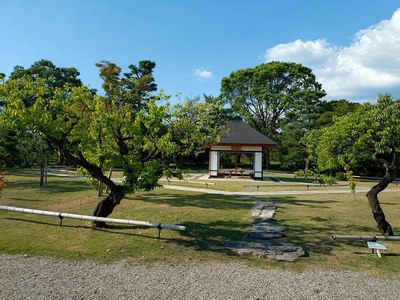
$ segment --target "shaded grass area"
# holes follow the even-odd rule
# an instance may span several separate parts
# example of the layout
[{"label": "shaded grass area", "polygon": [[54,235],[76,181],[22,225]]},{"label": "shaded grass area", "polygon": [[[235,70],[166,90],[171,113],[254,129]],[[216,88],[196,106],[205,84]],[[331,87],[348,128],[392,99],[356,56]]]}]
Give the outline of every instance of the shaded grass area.
[{"label": "shaded grass area", "polygon": [[[62,228],[57,218],[0,211],[0,252],[33,255],[46,255],[71,259],[91,259],[105,261],[128,259],[134,262],[154,263],[159,262],[174,263],[208,261],[244,262],[259,267],[276,267],[300,270],[311,268],[331,268],[368,271],[372,274],[397,275],[400,269],[400,242],[385,242],[388,248],[380,259],[366,247],[366,242],[354,241],[332,241],[331,234],[348,234],[379,235],[364,194],[351,194],[301,195],[261,197],[266,201],[275,201],[277,208],[276,221],[288,228],[288,240],[302,246],[309,255],[294,263],[284,263],[253,257],[238,257],[223,249],[223,242],[230,240],[245,240],[245,236],[250,230],[250,211],[255,202],[245,197],[233,197],[169,190],[160,188],[150,192],[140,192],[126,197],[110,217],[184,225],[188,227],[188,231],[182,232],[163,229],[159,241],[157,229],[117,225],[110,225],[104,229],[92,229],[89,222],[69,219],[64,219]],[[0,204],[14,206],[91,215],[99,199],[84,180],[66,178],[50,177],[46,188],[38,188],[39,177],[35,175],[11,173],[8,177],[7,188],[3,191]],[[399,229],[400,202],[396,193],[384,193],[380,197],[383,208],[396,233]]]}]

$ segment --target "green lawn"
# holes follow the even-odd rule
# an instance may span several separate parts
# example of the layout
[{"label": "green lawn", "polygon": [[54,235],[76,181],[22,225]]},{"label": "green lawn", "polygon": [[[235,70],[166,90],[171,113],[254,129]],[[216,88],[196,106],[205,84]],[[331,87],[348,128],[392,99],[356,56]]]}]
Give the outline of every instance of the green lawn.
[{"label": "green lawn", "polygon": [[[161,239],[157,240],[158,230],[153,228],[140,228],[117,225],[112,225],[105,229],[91,229],[89,222],[69,219],[64,219],[62,228],[57,218],[51,217],[0,211],[0,252],[33,255],[46,255],[71,259],[91,259],[105,261],[128,259],[134,262],[152,263],[156,262],[177,263],[192,261],[209,261],[242,262],[260,267],[275,267],[302,270],[306,268],[331,268],[366,271],[377,274],[396,275],[400,274],[400,242],[386,242],[388,249],[380,259],[367,248],[365,242],[354,241],[340,242],[331,240],[331,234],[349,234],[378,235],[374,221],[363,193],[343,194],[276,196],[264,196],[265,201],[274,201],[277,206],[276,220],[289,229],[289,240],[304,247],[309,255],[293,263],[285,263],[254,257],[238,257],[223,250],[223,242],[229,240],[244,240],[250,226],[250,211],[255,202],[242,197],[233,197],[171,190],[159,188],[151,192],[141,192],[127,197],[115,210],[111,217],[184,225],[188,227],[187,232],[172,231],[165,229],[161,231]],[[7,186],[0,199],[0,204],[21,207],[67,212],[90,215],[99,200],[86,182],[78,179],[49,177],[48,187],[38,188],[39,177],[34,175],[11,172],[8,176]],[[381,194],[381,202],[387,218],[397,232],[400,225],[400,203],[397,199],[399,193],[390,192]],[[233,190],[237,183],[222,183],[225,189]]]}]

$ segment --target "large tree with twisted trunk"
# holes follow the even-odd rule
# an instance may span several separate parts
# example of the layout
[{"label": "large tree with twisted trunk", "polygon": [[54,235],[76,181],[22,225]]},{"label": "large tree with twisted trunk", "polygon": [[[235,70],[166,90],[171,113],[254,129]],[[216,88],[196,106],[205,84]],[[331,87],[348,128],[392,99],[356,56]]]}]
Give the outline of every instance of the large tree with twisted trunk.
[{"label": "large tree with twisted trunk", "polygon": [[[110,190],[109,195],[100,202],[95,209],[93,215],[107,217],[127,194],[132,193],[139,189],[150,190],[158,186],[158,181],[161,176],[180,176],[181,172],[174,163],[182,157],[203,151],[205,141],[216,139],[221,129],[218,114],[221,109],[219,105],[189,100],[179,105],[171,106],[168,101],[169,97],[161,93],[155,93],[157,87],[153,77],[154,61],[140,61],[138,66],[130,65],[129,72],[121,74],[121,68],[109,61],[102,61],[98,65],[105,95],[96,95],[96,92],[81,84],[72,84],[67,81],[60,85],[53,85],[52,77],[23,75],[11,77],[0,85],[0,98],[5,107],[0,114],[0,121],[5,125],[12,128],[22,128],[40,135],[42,139],[60,152],[66,160],[80,167],[91,177],[105,184]],[[124,181],[119,184],[110,179],[103,172],[112,166],[122,166]],[[104,223],[98,222],[94,226],[104,226]]]},{"label": "large tree with twisted trunk", "polygon": [[394,235],[393,230],[386,218],[379,201],[378,194],[387,188],[388,185],[397,177],[399,165],[400,145],[400,99],[395,100],[389,95],[379,95],[376,105],[367,103],[360,106],[356,111],[345,116],[336,119],[332,125],[321,129],[317,131],[312,131],[307,135],[305,140],[309,149],[310,159],[317,164],[319,170],[336,170],[344,166],[347,170],[352,167],[359,165],[371,158],[381,164],[385,172],[381,180],[370,189],[366,195],[374,218],[381,233],[386,236]]}]

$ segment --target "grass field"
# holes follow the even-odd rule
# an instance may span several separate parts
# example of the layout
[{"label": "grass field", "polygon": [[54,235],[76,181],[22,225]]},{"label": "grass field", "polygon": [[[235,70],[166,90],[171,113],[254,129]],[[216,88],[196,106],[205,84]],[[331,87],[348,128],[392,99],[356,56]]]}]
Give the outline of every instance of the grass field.
[{"label": "grass field", "polygon": [[[187,233],[163,229],[159,241],[157,229],[111,225],[105,229],[91,229],[89,221],[65,219],[61,228],[58,218],[0,211],[0,252],[31,255],[45,255],[70,259],[90,259],[104,261],[127,259],[135,263],[141,262],[150,263],[162,262],[169,263],[195,262],[204,261],[242,262],[259,267],[275,267],[299,270],[310,268],[330,268],[367,271],[375,274],[388,275],[398,275],[400,271],[400,242],[385,242],[389,250],[383,252],[383,257],[379,258],[368,249],[365,242],[355,241],[338,242],[331,239],[331,234],[350,234],[379,235],[367,202],[364,193],[275,196],[260,196],[263,200],[276,202],[277,208],[276,220],[289,229],[288,240],[301,245],[309,254],[295,263],[285,263],[254,257],[239,257],[223,250],[223,242],[230,240],[244,240],[250,228],[250,211],[255,203],[247,198],[168,190],[159,188],[151,192],[140,192],[127,196],[110,217],[184,225],[188,227]],[[74,178],[49,177],[48,185],[42,189],[38,187],[39,177],[33,174],[9,172],[7,186],[0,199],[0,204],[13,206],[90,215],[100,199],[84,180]],[[400,224],[400,203],[397,192],[381,193],[380,199],[387,218],[397,233]],[[224,189],[235,190],[239,183],[221,183]],[[300,189],[304,191],[304,187],[291,186],[290,190]],[[365,188],[373,183],[362,183]],[[328,189],[331,187],[322,187],[318,189]]]}]

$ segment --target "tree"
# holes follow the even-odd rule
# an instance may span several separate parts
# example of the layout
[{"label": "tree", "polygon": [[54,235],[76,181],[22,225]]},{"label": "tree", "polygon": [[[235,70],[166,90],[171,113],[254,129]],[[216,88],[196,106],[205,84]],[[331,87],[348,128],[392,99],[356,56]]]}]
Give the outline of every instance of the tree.
[{"label": "tree", "polygon": [[281,127],[281,131],[278,139],[275,139],[280,142],[275,152],[274,152],[278,159],[281,163],[280,168],[284,170],[296,170],[300,169],[305,168],[306,160],[306,149],[304,145],[300,142],[304,135],[306,131],[302,123],[295,120],[291,122],[285,122]]},{"label": "tree", "polygon": [[[302,145],[308,145],[308,148],[318,136],[308,134],[308,136],[304,136],[305,133],[310,133],[310,130],[317,129],[333,124],[335,118],[344,116],[357,110],[360,105],[359,103],[353,103],[341,98],[340,100],[322,101],[318,104],[318,111],[314,115],[312,120],[310,120],[308,128],[305,131],[300,129],[302,128],[302,122],[298,122],[297,118],[293,118],[284,126],[286,127],[282,132],[282,143],[287,145],[286,150],[295,157],[288,159],[293,164],[297,162],[296,168],[300,170],[303,162],[305,172],[309,169],[310,157],[307,157],[307,153],[311,153]],[[304,166],[304,157],[306,161]]]},{"label": "tree", "polygon": [[40,60],[33,64],[27,69],[21,66],[15,66],[13,71],[10,75],[10,79],[20,79],[24,77],[30,77],[33,79],[40,78],[44,79],[46,88],[49,93],[53,93],[56,88],[62,88],[66,84],[73,86],[81,86],[82,84],[81,80],[78,77],[80,74],[78,70],[72,67],[67,68],[65,67],[56,67],[51,61],[47,60]]},{"label": "tree", "polygon": [[[49,146],[40,141],[37,136],[28,131],[22,130],[19,128],[3,128],[3,132],[0,135],[0,148],[5,151],[0,152],[0,158],[3,158],[8,166],[19,165],[30,165],[35,162],[40,162],[44,172],[44,162],[39,153],[45,155],[53,150]],[[78,78],[79,74],[78,70],[74,68],[56,67],[50,60],[41,60],[36,62],[26,69],[21,66],[15,66],[13,71],[8,79],[13,80],[20,81],[24,78],[29,78],[34,82],[38,79],[44,80],[44,87],[45,91],[43,97],[52,98],[55,92],[56,88],[63,88],[65,84],[72,86],[82,86],[82,81]],[[34,95],[27,93],[25,94],[20,94],[22,100],[25,106],[33,105],[36,100]],[[0,96],[0,113],[5,104],[6,95]],[[5,82],[5,74],[0,73],[0,81]],[[65,161],[62,157],[58,160]],[[43,171],[41,176],[45,175]]]},{"label": "tree", "polygon": [[270,137],[279,143],[279,131],[286,117],[290,115],[302,121],[303,126],[307,126],[319,103],[319,99],[325,96],[321,84],[317,82],[315,77],[310,69],[300,64],[283,62],[271,62],[256,66],[256,67],[239,70],[231,73],[229,77],[223,78],[221,84],[221,96],[223,100],[231,105],[232,109],[245,119],[250,125],[265,135]]},{"label": "tree", "polygon": [[7,128],[4,124],[0,124],[0,166],[12,167],[19,166],[31,166],[35,163],[39,162],[39,150],[44,147],[37,138],[35,138],[31,132],[27,132],[22,130],[18,130]]},{"label": "tree", "polygon": [[366,195],[374,218],[381,233],[386,236],[394,234],[391,226],[387,221],[378,199],[378,194],[382,191],[396,178],[399,166],[400,142],[400,100],[395,100],[388,94],[379,96],[376,104],[363,104],[359,109],[352,113],[342,117],[334,119],[334,123],[330,126],[309,133],[306,140],[311,159],[315,162],[321,171],[332,170],[336,170],[343,167],[347,172],[367,160],[372,158],[379,163],[385,170],[385,174],[379,182],[371,188]]},{"label": "tree", "polygon": [[[157,105],[157,100],[168,100],[167,95],[153,93],[156,87],[152,73],[156,63],[148,61],[139,62],[138,66],[131,65],[129,72],[121,75],[121,68],[111,62],[103,61],[98,64],[105,92],[104,96],[97,95],[84,85],[74,86],[67,82],[62,86],[56,86],[53,93],[48,93],[49,78],[26,76],[8,79],[4,84],[0,85],[0,94],[6,103],[1,117],[3,122],[9,126],[34,131],[72,163],[82,168],[91,177],[105,184],[110,191],[109,195],[98,204],[94,211],[93,216],[107,217],[127,194],[132,193],[139,189],[150,190],[158,186],[158,179],[162,176],[181,176],[174,163],[178,155],[186,155],[201,149],[205,141],[217,138],[220,128],[213,123],[219,110],[215,105],[191,102],[189,108],[197,114],[185,114],[188,104],[171,108],[169,104]],[[102,173],[111,166],[122,166],[124,181],[119,185]],[[104,226],[104,223],[96,222],[95,226]],[[34,101],[24,101],[30,98]]]},{"label": "tree", "polygon": [[344,99],[339,100],[325,101],[321,101],[320,105],[320,112],[316,120],[316,127],[323,127],[332,124],[334,117],[340,117],[348,114],[353,112],[359,108],[360,104],[351,102]]}]

